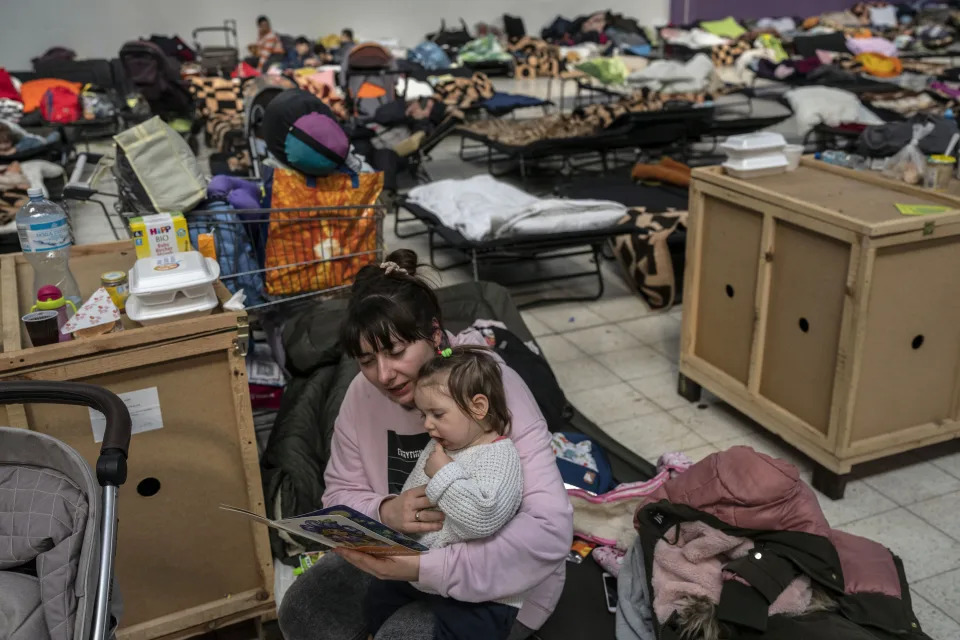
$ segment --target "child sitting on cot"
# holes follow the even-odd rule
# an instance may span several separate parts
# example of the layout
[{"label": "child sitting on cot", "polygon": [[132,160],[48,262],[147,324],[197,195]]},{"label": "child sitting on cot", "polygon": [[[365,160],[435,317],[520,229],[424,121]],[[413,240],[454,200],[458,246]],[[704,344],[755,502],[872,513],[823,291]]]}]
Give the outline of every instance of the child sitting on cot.
[{"label": "child sitting on cot", "polygon": [[[445,516],[442,529],[422,535],[420,542],[431,549],[457,542],[490,536],[504,526],[517,512],[521,503],[523,480],[519,455],[513,443],[506,437],[510,421],[499,363],[489,350],[482,347],[461,346],[445,349],[420,369],[414,400],[424,419],[424,427],[431,437],[404,486],[403,491],[426,484],[426,496]],[[400,608],[414,601],[426,602],[434,613],[437,639],[507,639],[522,602],[521,594],[498,602],[467,603],[426,592],[418,583],[374,580],[369,589],[365,606],[367,626],[371,639],[387,619]]]}]

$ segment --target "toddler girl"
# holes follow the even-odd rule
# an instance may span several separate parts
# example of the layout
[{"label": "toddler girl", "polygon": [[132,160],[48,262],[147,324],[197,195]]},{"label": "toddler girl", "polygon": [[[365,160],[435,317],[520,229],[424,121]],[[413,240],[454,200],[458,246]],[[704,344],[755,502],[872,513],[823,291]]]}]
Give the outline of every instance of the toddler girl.
[{"label": "toddler girl", "polygon": [[[486,537],[495,533],[517,513],[521,502],[523,482],[519,456],[512,442],[506,438],[510,420],[499,364],[486,348],[461,346],[445,349],[421,368],[414,395],[415,404],[422,414],[425,428],[433,440],[424,448],[402,491],[425,485],[427,497],[445,516],[442,529],[422,535],[419,542],[433,549],[457,542]],[[522,603],[520,595],[499,602],[467,603],[429,593],[415,583],[373,580],[367,596],[366,611],[368,629],[372,637],[386,620],[402,606],[415,601],[424,601],[432,608],[436,621],[435,638],[465,640],[473,639],[494,640],[507,638]]]}]

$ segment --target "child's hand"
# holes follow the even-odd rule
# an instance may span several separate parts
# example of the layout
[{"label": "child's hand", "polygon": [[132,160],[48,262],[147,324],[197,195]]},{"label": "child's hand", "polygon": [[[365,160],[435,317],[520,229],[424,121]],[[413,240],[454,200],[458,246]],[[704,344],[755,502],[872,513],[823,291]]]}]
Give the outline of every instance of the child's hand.
[{"label": "child's hand", "polygon": [[453,461],[446,453],[441,445],[437,444],[431,453],[425,465],[424,470],[426,475],[431,478],[442,468]]}]

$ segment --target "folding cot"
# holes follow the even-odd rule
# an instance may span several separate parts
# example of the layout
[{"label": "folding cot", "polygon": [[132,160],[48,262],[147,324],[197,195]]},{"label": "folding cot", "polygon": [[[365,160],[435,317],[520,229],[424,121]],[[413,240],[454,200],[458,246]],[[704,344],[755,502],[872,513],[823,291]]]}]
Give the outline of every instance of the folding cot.
[{"label": "folding cot", "polygon": [[485,114],[489,117],[502,117],[508,115],[516,115],[516,110],[527,108],[541,108],[544,114],[548,113],[550,107],[554,105],[552,101],[522,94],[517,94],[505,92],[495,92],[491,98],[478,103],[474,106],[466,109],[461,109],[468,118],[473,115]]},{"label": "folding cot", "polygon": [[[526,285],[588,277],[595,277],[597,282],[595,293],[579,296],[539,298],[527,306],[548,303],[598,299],[603,293],[602,251],[604,243],[616,236],[635,231],[633,227],[618,224],[605,228],[586,231],[570,231],[506,237],[473,242],[455,229],[445,226],[435,213],[409,201],[404,201],[399,205],[414,216],[400,222],[418,221],[425,226],[428,239],[430,264],[440,272],[469,264],[474,281],[479,281],[481,266],[498,266],[548,261],[589,255],[592,267],[568,272],[513,279],[508,283],[512,286]],[[455,255],[449,262],[441,263],[436,255],[440,251],[448,251]]]},{"label": "folding cot", "polygon": [[[598,165],[605,171],[609,169],[608,153],[624,149],[661,148],[672,144],[684,150],[688,142],[697,140],[709,127],[714,115],[714,108],[708,105],[698,106],[675,106],[668,101],[665,109],[629,113],[606,128],[601,128],[591,135],[542,139],[523,145],[509,144],[461,127],[457,132],[462,136],[460,154],[462,160],[485,159],[490,174],[499,177],[518,169],[522,180],[526,180],[531,170],[537,167],[545,167],[549,162],[560,163],[559,172],[565,174]],[[585,162],[575,163],[575,156],[597,156]],[[477,144],[467,145],[468,140]]]},{"label": "folding cot", "polygon": [[488,61],[481,61],[465,62],[463,66],[473,71],[483,72],[489,76],[511,76],[514,74],[515,64],[515,60],[492,60]]}]

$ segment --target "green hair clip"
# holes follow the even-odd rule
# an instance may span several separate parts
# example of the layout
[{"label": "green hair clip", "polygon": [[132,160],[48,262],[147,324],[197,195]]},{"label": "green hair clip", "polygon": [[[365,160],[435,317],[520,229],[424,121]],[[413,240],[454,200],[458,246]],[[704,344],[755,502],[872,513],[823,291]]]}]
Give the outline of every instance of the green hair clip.
[{"label": "green hair clip", "polygon": [[438,352],[440,356],[446,358],[450,357],[452,354],[452,348],[448,347]]}]

